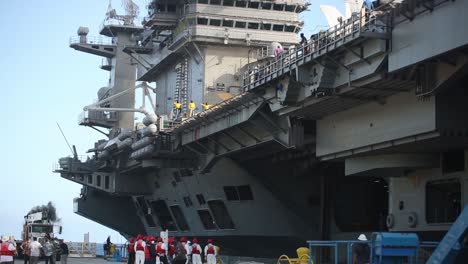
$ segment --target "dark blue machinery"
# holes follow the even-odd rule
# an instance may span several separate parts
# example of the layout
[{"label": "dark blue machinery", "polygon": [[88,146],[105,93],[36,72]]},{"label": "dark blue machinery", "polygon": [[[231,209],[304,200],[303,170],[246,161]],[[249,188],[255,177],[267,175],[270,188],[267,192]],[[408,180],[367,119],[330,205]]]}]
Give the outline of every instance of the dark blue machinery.
[{"label": "dark blue machinery", "polygon": [[383,232],[379,233],[372,233],[371,252],[371,263],[376,264],[391,264],[412,263],[416,262],[412,260],[417,260],[418,250],[420,246],[419,239],[417,235],[413,233],[386,233]]},{"label": "dark blue machinery", "polygon": [[[392,262],[390,260],[398,259],[398,261],[402,259],[407,263],[418,263],[418,255],[417,253],[419,248],[434,248],[439,244],[436,242],[419,242],[419,240],[415,234],[383,233],[385,234],[391,234],[385,236],[385,241],[380,240],[380,242],[376,243],[372,241],[347,240],[335,241],[308,241],[310,256],[308,264],[319,264],[314,253],[313,249],[327,247],[332,249],[333,259],[332,263],[336,264],[341,263],[339,260],[339,251],[345,249],[346,251],[346,264],[352,264],[352,248],[353,244],[368,244],[371,248],[371,255],[372,253],[372,245],[379,245],[377,250],[374,249],[375,256],[374,261],[371,261],[372,264],[379,263],[401,263],[399,262]],[[414,235],[418,241],[415,249],[412,245],[414,245]],[[388,260],[389,262],[379,262],[381,256],[383,260]],[[402,237],[398,237],[392,235],[402,235]],[[404,237],[407,235],[412,235],[409,237]],[[403,243],[403,247],[402,245],[397,243]],[[381,233],[375,233],[378,234],[383,234]]]},{"label": "dark blue machinery", "polygon": [[457,256],[461,248],[468,246],[468,205],[464,209],[460,214],[440,243],[428,242],[420,242],[416,234],[410,233],[373,233],[371,241],[308,241],[310,253],[309,264],[319,264],[314,262],[313,249],[319,247],[332,247],[334,254],[334,263],[338,263],[339,254],[338,252],[340,247],[345,247],[347,251],[347,263],[350,264],[352,260],[352,244],[357,243],[367,243],[370,247],[371,254],[370,259],[372,264],[389,264],[412,263],[418,263],[418,250],[421,248],[428,248],[437,247],[429,259],[425,264],[447,264],[454,263]]}]

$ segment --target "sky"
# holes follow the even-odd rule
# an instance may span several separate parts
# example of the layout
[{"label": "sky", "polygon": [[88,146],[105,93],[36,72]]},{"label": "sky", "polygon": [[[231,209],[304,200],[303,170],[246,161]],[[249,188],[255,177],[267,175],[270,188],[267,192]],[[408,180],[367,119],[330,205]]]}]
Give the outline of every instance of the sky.
[{"label": "sky", "polygon": [[[12,1],[2,0],[0,12],[0,36],[2,36],[0,62],[0,98],[4,117],[0,131],[0,185],[3,197],[0,201],[0,234],[11,234],[20,239],[24,217],[32,207],[47,204],[50,200],[55,204],[64,232],[59,236],[67,241],[83,242],[83,235],[89,232],[91,241],[101,243],[110,235],[114,243],[121,243],[125,240],[116,232],[73,213],[73,199],[79,196],[81,185],[63,179],[53,171],[59,158],[72,154],[58,128],[58,122],[71,145],[76,145],[79,154],[85,154],[102,135],[89,128],[78,126],[77,119],[84,106],[93,102],[96,98],[96,91],[107,84],[109,72],[99,69],[101,57],[75,51],[69,47],[69,37],[75,36],[79,26],[86,26],[90,28],[89,36],[96,36],[109,4],[109,0],[34,0]],[[301,19],[305,22],[304,33],[308,36],[326,27],[325,19],[318,7],[322,4],[335,5],[343,14],[344,0],[315,0],[306,12],[301,14]],[[140,7],[140,14],[146,14],[145,5],[149,0],[134,0]],[[117,10],[121,10],[120,0],[115,0],[111,2]]]}]

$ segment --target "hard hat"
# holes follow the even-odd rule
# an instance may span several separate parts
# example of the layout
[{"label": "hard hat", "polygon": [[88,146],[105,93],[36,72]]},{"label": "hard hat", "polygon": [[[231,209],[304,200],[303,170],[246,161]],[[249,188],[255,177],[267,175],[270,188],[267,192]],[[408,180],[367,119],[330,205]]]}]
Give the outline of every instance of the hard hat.
[{"label": "hard hat", "polygon": [[157,242],[163,242],[163,241],[162,237],[158,237],[157,240]]},{"label": "hard hat", "polygon": [[367,238],[365,234],[360,234],[358,238],[358,240],[363,241],[367,241]]},{"label": "hard hat", "polygon": [[131,237],[133,238],[130,238],[129,242],[132,243],[136,242],[135,241],[135,238]]},{"label": "hard hat", "polygon": [[193,243],[198,243],[198,239],[196,238],[194,238],[193,241]]},{"label": "hard hat", "polygon": [[8,236],[4,235],[3,235],[1,239],[3,243],[4,242],[7,242],[9,240]]},{"label": "hard hat", "polygon": [[182,237],[180,240],[180,242],[187,242],[187,238],[186,237]]},{"label": "hard hat", "polygon": [[208,242],[209,243],[213,243],[213,240],[212,239],[208,239],[207,243]]}]

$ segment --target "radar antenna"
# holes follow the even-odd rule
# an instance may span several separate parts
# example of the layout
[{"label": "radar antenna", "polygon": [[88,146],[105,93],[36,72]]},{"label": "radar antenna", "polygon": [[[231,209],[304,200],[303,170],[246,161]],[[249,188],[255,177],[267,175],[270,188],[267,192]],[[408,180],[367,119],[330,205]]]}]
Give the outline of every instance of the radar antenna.
[{"label": "radar antenna", "polygon": [[124,25],[134,25],[134,19],[138,17],[139,13],[139,6],[136,4],[131,0],[122,0],[122,5],[125,11],[125,15],[118,15],[116,11],[112,6],[111,0],[109,0],[109,3],[108,8],[106,14],[106,21],[113,19],[115,20],[122,21]]}]

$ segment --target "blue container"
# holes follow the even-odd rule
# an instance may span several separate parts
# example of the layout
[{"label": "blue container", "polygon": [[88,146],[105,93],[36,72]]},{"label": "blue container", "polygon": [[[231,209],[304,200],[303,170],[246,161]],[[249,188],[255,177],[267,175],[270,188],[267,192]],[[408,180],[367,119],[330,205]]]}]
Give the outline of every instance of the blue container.
[{"label": "blue container", "polygon": [[410,258],[416,257],[419,245],[419,239],[417,235],[413,233],[386,233],[383,232],[379,233],[372,233],[372,247],[371,249],[372,263],[387,264],[397,264],[402,263]]}]

